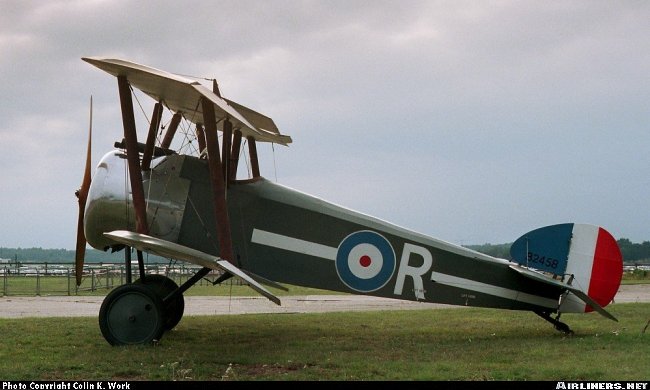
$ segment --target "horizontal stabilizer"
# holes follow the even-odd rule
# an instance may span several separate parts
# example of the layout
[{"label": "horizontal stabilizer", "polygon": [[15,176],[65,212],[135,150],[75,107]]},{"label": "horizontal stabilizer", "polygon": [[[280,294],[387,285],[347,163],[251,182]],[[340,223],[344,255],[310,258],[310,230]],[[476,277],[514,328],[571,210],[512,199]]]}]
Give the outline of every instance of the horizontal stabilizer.
[{"label": "horizontal stabilizer", "polygon": [[168,241],[146,235],[124,230],[117,230],[103,234],[116,242],[135,248],[140,251],[152,253],[163,257],[181,260],[208,268],[227,272],[239,278],[248,284],[253,289],[278,305],[281,305],[280,299],[267,290],[245,271],[240,269],[229,262],[218,257],[181,245]]},{"label": "horizontal stabilizer", "polygon": [[540,273],[518,265],[512,264],[510,268],[528,278],[564,289],[574,294],[599,313],[605,317],[615,321],[619,321],[615,317],[608,312],[600,305],[581,290],[558,280],[552,279]]}]

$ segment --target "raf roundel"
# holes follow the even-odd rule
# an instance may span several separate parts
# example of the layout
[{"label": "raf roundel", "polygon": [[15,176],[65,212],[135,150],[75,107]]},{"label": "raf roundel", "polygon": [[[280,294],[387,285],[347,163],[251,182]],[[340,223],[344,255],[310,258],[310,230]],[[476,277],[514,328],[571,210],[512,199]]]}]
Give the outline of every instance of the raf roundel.
[{"label": "raf roundel", "polygon": [[395,269],[396,263],[394,250],[386,238],[373,231],[358,231],[347,236],[339,245],[336,258],[336,270],[342,282],[352,289],[361,292],[369,292],[377,290],[384,286],[391,278]]}]

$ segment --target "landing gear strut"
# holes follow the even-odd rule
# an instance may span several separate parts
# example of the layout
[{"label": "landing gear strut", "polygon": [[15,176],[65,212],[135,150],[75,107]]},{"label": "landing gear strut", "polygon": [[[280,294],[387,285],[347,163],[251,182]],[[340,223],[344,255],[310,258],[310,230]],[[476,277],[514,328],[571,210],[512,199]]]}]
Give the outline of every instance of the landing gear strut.
[{"label": "landing gear strut", "polygon": [[574,333],[567,324],[563,323],[564,322],[559,321],[560,316],[559,312],[555,318],[551,317],[550,313],[544,312],[535,311],[536,314],[547,321],[554,325],[555,329],[568,335],[572,335]]},{"label": "landing gear strut", "polygon": [[160,298],[163,302],[164,306],[164,329],[165,331],[173,329],[181,320],[184,312],[184,298],[182,294],[175,294],[172,298],[166,299],[171,294],[178,289],[178,285],[171,278],[161,275],[151,274],[153,275],[147,275],[135,281],[136,284],[143,284],[153,290]]}]

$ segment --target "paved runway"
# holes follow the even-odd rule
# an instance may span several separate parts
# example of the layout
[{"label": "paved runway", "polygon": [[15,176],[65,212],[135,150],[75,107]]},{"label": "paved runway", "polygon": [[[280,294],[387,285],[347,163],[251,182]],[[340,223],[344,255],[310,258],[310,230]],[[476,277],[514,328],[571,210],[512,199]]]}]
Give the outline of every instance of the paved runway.
[{"label": "paved runway", "polygon": [[[405,310],[446,307],[455,308],[460,306],[453,306],[356,295],[313,295],[309,296],[292,296],[280,297],[282,305],[278,306],[261,296],[239,297],[189,296],[185,298],[185,315],[218,315],[256,313],[292,313],[387,310]],[[103,297],[99,296],[36,296],[22,297],[6,296],[0,298],[0,318],[41,317],[60,317],[97,316]],[[631,302],[650,302],[650,284],[642,285],[622,285],[612,304]]]}]

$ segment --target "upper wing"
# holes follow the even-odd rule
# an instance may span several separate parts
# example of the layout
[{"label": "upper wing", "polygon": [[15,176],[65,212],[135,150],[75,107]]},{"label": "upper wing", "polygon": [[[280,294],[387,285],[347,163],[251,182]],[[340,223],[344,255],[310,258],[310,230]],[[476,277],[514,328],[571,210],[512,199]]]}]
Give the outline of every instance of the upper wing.
[{"label": "upper wing", "polygon": [[574,294],[602,315],[615,321],[618,321],[613,315],[608,312],[594,300],[582,291],[572,286],[560,281],[549,278],[539,273],[518,265],[510,265],[510,268],[528,278],[548,284],[556,286],[569,291]]},{"label": "upper wing", "polygon": [[124,60],[94,57],[84,57],[83,60],[115,76],[125,76],[130,84],[155,100],[163,102],[170,110],[182,114],[188,120],[194,123],[203,123],[203,117],[200,98],[204,97],[208,99],[214,104],[217,115],[223,117],[228,116],[233,124],[233,129],[239,129],[244,137],[252,136],[257,141],[278,143],[285,145],[292,142],[291,137],[281,134],[272,119],[234,102],[220,97],[198,82],[187,78],[154,68]]},{"label": "upper wing", "polygon": [[278,305],[281,305],[280,299],[267,290],[244,271],[227,261],[200,251],[168,241],[146,235],[124,230],[117,230],[108,233],[104,233],[104,235],[118,242],[137,249],[138,250],[152,253],[164,257],[182,260],[205,267],[230,273],[238,277],[250,285],[250,287]]}]

